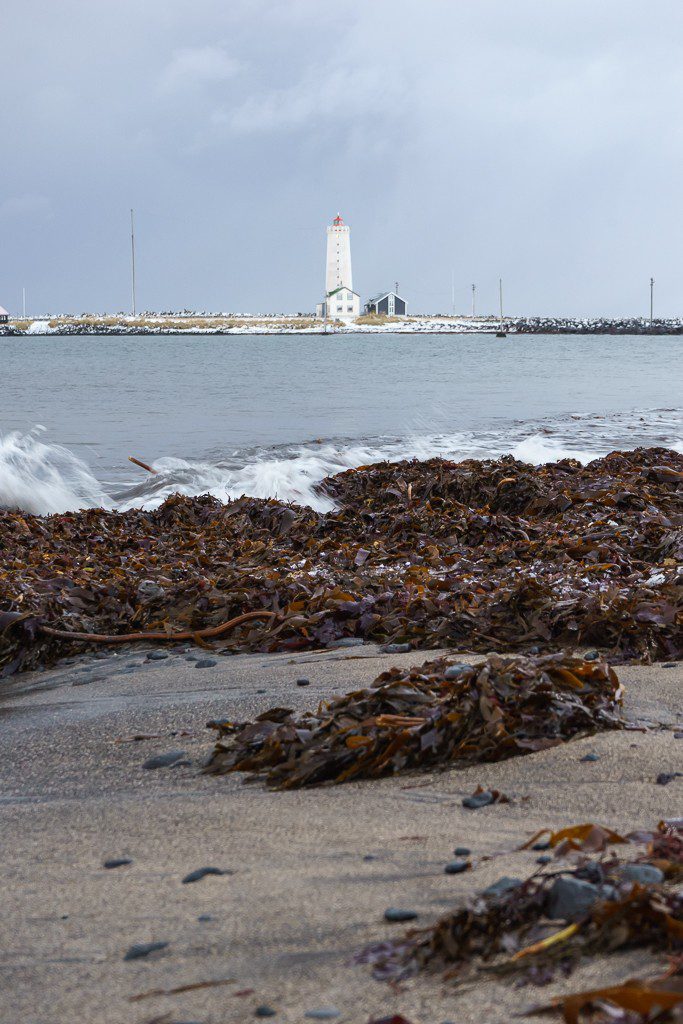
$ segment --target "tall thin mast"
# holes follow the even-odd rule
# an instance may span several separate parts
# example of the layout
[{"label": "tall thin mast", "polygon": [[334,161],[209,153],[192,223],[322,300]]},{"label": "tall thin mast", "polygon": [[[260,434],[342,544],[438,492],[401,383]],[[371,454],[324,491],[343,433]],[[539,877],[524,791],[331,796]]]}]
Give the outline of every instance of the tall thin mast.
[{"label": "tall thin mast", "polygon": [[135,246],[134,223],[134,212],[132,208],[130,212],[131,220],[131,258],[132,280],[132,315],[136,316],[136,289],[135,266]]},{"label": "tall thin mast", "polygon": [[653,321],[653,302],[654,280],[653,276],[650,279],[650,327],[652,327]]},{"label": "tall thin mast", "polygon": [[454,270],[452,270],[451,293],[451,299],[452,315],[455,316],[455,289]]},{"label": "tall thin mast", "polygon": [[26,319],[26,291],[25,287],[22,287],[22,310],[23,318]]},{"label": "tall thin mast", "polygon": [[499,278],[499,297],[500,319],[500,330],[503,331],[503,289],[502,278]]},{"label": "tall thin mast", "polygon": [[472,294],[472,317],[476,316],[475,315],[476,305],[476,284],[473,283],[471,286]]}]

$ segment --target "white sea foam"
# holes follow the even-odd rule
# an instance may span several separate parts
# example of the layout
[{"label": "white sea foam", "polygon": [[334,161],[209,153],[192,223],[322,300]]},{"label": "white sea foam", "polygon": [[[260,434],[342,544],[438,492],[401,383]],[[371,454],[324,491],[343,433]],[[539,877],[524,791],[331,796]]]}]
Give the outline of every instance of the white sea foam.
[{"label": "white sea foam", "polygon": [[46,514],[99,506],[118,509],[155,508],[173,492],[191,496],[208,493],[221,500],[247,495],[308,505],[323,513],[334,508],[332,500],[316,489],[321,480],[345,470],[377,462],[440,457],[457,461],[466,458],[495,458],[508,453],[522,461],[539,464],[572,457],[584,464],[618,447],[631,448],[641,444],[664,445],[683,453],[679,419],[674,410],[649,410],[645,415],[638,413],[592,416],[581,414],[555,421],[516,423],[487,430],[435,434],[426,432],[401,438],[375,438],[363,442],[331,440],[232,453],[229,459],[195,461],[166,457],[153,462],[154,476],[136,469],[116,484],[101,484],[84,461],[64,447],[41,440],[39,428],[25,435],[13,433],[0,438],[0,506]]},{"label": "white sea foam", "polygon": [[38,427],[26,434],[14,432],[0,438],[0,506],[41,514],[49,514],[84,508],[111,506],[111,500],[85,463],[65,447],[40,441],[38,436],[43,428]]}]

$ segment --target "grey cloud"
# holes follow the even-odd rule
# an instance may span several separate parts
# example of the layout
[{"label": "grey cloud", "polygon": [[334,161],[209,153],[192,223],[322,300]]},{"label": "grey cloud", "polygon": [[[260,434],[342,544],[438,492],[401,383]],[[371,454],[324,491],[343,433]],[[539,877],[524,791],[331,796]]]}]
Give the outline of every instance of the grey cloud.
[{"label": "grey cloud", "polygon": [[[481,308],[494,308],[498,275],[504,275],[509,313],[638,314],[647,308],[649,275],[657,277],[657,306],[662,315],[682,313],[680,239],[683,199],[678,183],[683,141],[679,110],[683,79],[680,51],[683,8],[677,0],[560,0],[541,5],[535,0],[351,0],[343,6],[329,0],[155,0],[94,4],[88,0],[4,0],[0,118],[0,208],[7,208],[0,257],[0,303],[16,309],[24,283],[40,310],[120,309],[128,302],[128,209],[138,214],[139,300],[148,307],[311,310],[323,286],[324,226],[339,208],[351,224],[355,284],[364,296],[399,278],[414,310],[449,310],[452,272],[458,308],[468,309],[470,282],[478,283]],[[45,197],[47,205],[32,208],[26,197]]]}]

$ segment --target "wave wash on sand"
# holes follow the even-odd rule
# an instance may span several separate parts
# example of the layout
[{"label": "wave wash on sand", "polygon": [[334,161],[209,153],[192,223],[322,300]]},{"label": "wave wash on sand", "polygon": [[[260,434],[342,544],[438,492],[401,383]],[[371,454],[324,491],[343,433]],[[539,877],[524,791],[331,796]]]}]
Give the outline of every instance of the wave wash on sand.
[{"label": "wave wash on sand", "polygon": [[243,497],[225,505],[214,498],[171,497],[153,511],[108,512],[97,509],[45,518],[0,511],[0,666],[5,674],[49,663],[84,643],[69,634],[102,634],[101,643],[125,642],[127,635],[158,631],[163,639],[209,629],[216,649],[228,651],[292,651],[373,640],[425,648],[450,647],[463,650],[599,647],[616,659],[672,659],[682,655],[683,456],[664,448],[612,453],[584,467],[573,459],[535,468],[508,457],[493,461],[455,463],[440,459],[365,466],[327,479],[319,486],[336,508],[327,514],[270,500]]}]

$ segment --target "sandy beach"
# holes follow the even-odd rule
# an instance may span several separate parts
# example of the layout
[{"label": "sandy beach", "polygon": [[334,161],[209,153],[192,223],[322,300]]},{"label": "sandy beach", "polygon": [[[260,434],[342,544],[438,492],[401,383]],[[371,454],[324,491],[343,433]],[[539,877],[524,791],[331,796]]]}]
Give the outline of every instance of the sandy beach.
[{"label": "sandy beach", "polygon": [[[246,719],[275,705],[301,709],[369,682],[389,665],[411,666],[424,660],[422,652],[387,657],[369,644],[351,651],[218,657],[213,667],[197,668],[198,649],[176,650],[163,660],[148,660],[142,648],[71,660],[45,672],[26,673],[2,683],[2,880],[0,1017],[15,1024],[235,1022],[253,1019],[258,1007],[272,1007],[275,1021],[300,1022],[313,1010],[339,1011],[326,1019],[362,1023],[398,1012],[415,1024],[450,1021],[500,1022],[559,991],[572,991],[644,972],[652,962],[643,952],[600,959],[547,988],[516,989],[483,973],[475,985],[453,990],[428,973],[394,990],[349,960],[366,943],[394,937],[406,926],[383,920],[386,907],[412,908],[425,926],[466,896],[505,875],[525,877],[535,868],[533,851],[504,853],[457,877],[443,874],[456,846],[467,846],[475,858],[516,848],[538,829],[592,821],[621,830],[650,826],[680,810],[680,779],[665,787],[655,783],[657,773],[683,768],[682,747],[673,732],[683,724],[683,667],[622,665],[616,670],[626,687],[625,709],[629,721],[649,726],[647,731],[608,732],[500,763],[294,792],[269,792],[259,783],[244,785],[240,776],[215,777],[199,774],[213,743],[206,721],[217,716]],[[516,799],[512,803],[467,812],[460,801],[479,784],[498,788]],[[144,771],[144,760],[168,751],[184,751],[180,766]],[[131,944],[165,942],[169,945],[144,959],[123,961]],[[231,979],[225,985],[135,999],[150,991]],[[187,873],[207,865],[233,873],[181,884]],[[129,858],[132,863],[108,870],[102,865],[109,858]],[[587,751],[598,755],[598,761],[581,761]],[[154,738],[124,742],[142,733]]]}]

